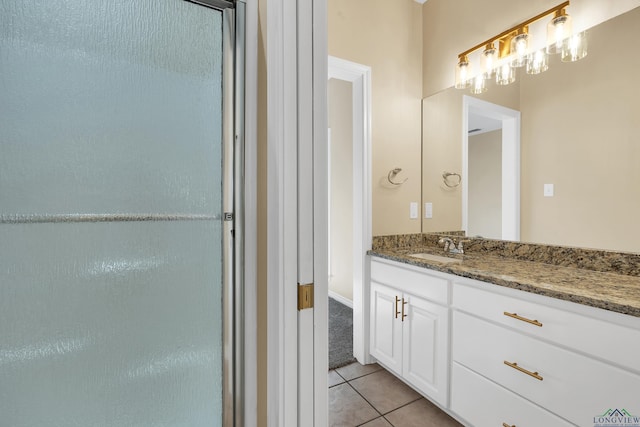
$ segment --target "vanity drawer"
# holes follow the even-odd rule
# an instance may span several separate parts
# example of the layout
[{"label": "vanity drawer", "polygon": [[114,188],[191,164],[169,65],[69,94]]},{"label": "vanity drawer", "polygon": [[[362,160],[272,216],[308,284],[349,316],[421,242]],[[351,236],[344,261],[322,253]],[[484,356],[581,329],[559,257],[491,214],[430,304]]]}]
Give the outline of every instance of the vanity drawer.
[{"label": "vanity drawer", "polygon": [[[626,408],[631,414],[640,413],[640,401],[637,397],[637,392],[640,388],[640,376],[594,359],[566,350],[514,331],[460,312],[455,312],[453,324],[453,360],[558,415],[580,425],[589,425],[594,416],[602,413],[609,408]],[[520,368],[537,373],[542,380],[507,365],[505,361],[517,364]],[[616,341],[608,341],[606,345],[617,345]]]},{"label": "vanity drawer", "polygon": [[[542,304],[511,296],[485,290],[459,283],[454,283],[452,303],[455,308],[542,339],[604,359],[640,373],[640,318],[626,317],[633,322],[637,321],[638,328],[631,328],[599,319],[596,315],[590,316],[580,314],[557,307],[561,305],[572,306],[576,304],[537,295],[530,295],[522,291],[504,289],[523,296],[549,300],[549,305]],[[598,314],[609,315],[618,313],[601,313],[605,310],[581,306],[580,309]],[[624,350],[610,343],[624,343]],[[538,321],[539,325],[529,323],[525,319]]]},{"label": "vanity drawer", "polygon": [[462,366],[457,363],[453,363],[452,376],[451,410],[475,427],[494,426],[498,427],[505,425],[523,427],[568,427],[572,425],[517,395]]},{"label": "vanity drawer", "polygon": [[401,289],[404,292],[442,304],[448,304],[449,296],[449,286],[450,282],[447,278],[432,274],[428,274],[426,269],[423,268],[413,267],[390,261],[381,261],[372,259],[371,264],[371,280],[383,284]]}]

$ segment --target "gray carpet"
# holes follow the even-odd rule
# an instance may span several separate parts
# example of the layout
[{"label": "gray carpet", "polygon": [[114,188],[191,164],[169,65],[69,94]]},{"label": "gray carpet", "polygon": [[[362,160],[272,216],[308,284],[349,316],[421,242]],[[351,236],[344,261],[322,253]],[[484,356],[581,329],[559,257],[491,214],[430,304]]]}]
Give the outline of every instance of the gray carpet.
[{"label": "gray carpet", "polygon": [[347,306],[329,297],[329,302],[328,306],[329,316],[329,370],[341,367],[350,364],[356,360],[353,356],[353,310]]}]

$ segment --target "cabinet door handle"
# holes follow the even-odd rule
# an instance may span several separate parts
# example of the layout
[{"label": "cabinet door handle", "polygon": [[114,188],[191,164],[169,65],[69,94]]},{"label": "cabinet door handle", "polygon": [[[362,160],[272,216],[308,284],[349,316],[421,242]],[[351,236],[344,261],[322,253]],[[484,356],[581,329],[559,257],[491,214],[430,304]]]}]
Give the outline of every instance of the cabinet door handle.
[{"label": "cabinet door handle", "polygon": [[503,422],[502,425],[504,427],[516,427],[516,425],[510,425],[506,423]]},{"label": "cabinet door handle", "polygon": [[541,381],[543,380],[543,379],[542,375],[541,377],[538,372],[532,372],[517,365],[517,363],[513,362],[509,362],[506,360],[504,360],[504,364],[521,372]]},{"label": "cabinet door handle", "polygon": [[400,298],[396,296],[395,299],[395,319],[397,319],[401,312],[398,309],[398,303],[400,302]]},{"label": "cabinet door handle", "polygon": [[506,316],[525,322],[542,328],[543,324],[541,323],[537,320],[533,320],[517,315],[517,313],[510,313],[505,311],[503,314]]},{"label": "cabinet door handle", "polygon": [[406,314],[405,313],[405,305],[409,302],[404,300],[406,299],[402,298],[402,321],[404,321],[404,318],[409,316]]}]

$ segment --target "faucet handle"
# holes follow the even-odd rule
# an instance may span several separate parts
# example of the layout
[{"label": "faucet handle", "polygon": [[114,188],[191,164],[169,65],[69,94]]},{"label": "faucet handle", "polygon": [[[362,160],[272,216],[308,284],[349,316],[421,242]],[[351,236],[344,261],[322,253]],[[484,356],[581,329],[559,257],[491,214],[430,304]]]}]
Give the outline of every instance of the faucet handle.
[{"label": "faucet handle", "polygon": [[460,253],[464,253],[463,250],[464,252],[463,244],[466,243],[470,242],[472,240],[466,239],[458,241],[458,244],[457,249],[458,249]]}]

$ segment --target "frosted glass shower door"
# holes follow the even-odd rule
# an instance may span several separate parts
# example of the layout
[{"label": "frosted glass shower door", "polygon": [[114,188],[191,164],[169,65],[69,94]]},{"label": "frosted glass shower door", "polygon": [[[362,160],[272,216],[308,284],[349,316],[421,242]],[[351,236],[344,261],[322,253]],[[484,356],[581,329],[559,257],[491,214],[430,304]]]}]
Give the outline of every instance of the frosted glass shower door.
[{"label": "frosted glass shower door", "polygon": [[13,427],[128,426],[222,426],[223,391],[222,128],[223,12],[180,0],[0,0],[0,425]]}]

